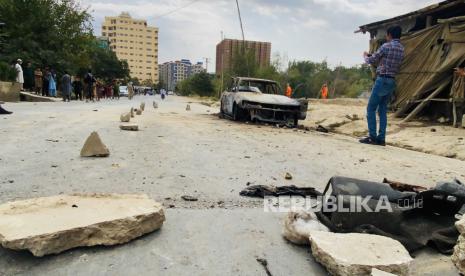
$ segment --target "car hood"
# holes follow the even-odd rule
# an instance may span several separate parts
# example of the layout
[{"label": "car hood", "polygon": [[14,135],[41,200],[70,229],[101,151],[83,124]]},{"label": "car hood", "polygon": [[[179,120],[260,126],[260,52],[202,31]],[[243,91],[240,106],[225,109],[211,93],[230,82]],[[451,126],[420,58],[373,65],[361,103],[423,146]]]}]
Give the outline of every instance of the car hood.
[{"label": "car hood", "polygon": [[286,105],[298,106],[301,104],[295,99],[289,98],[285,96],[282,95],[266,94],[254,92],[236,92],[236,97],[241,100],[243,101],[247,101],[265,104]]}]

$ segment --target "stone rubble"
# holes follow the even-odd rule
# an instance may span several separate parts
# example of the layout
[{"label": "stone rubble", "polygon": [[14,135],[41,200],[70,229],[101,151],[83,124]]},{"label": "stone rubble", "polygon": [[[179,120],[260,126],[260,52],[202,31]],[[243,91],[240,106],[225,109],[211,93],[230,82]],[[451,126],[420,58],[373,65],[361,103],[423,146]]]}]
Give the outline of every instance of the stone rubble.
[{"label": "stone rubble", "polygon": [[120,129],[122,130],[131,131],[138,131],[139,129],[138,125],[136,124],[122,124],[124,125],[120,125]]},{"label": "stone rubble", "polygon": [[356,233],[335,233],[331,232],[311,231],[310,236],[311,248],[314,258],[326,268],[330,274],[337,276],[362,275],[371,275],[372,269],[376,268],[380,270],[398,275],[405,276],[409,275],[410,266],[413,260],[407,251],[400,242],[387,237],[376,235]]},{"label": "stone rubble", "polygon": [[122,115],[121,113],[120,120],[122,122],[130,122],[131,114],[129,113],[123,113]]},{"label": "stone rubble", "polygon": [[103,142],[97,132],[93,131],[90,135],[85,142],[84,145],[81,150],[80,155],[82,157],[108,157],[110,154],[109,150]]},{"label": "stone rubble", "polygon": [[455,223],[455,225],[457,229],[460,234],[456,244],[454,248],[454,251],[451,257],[451,259],[454,264],[461,273],[465,274],[465,217],[462,217],[460,220]]}]

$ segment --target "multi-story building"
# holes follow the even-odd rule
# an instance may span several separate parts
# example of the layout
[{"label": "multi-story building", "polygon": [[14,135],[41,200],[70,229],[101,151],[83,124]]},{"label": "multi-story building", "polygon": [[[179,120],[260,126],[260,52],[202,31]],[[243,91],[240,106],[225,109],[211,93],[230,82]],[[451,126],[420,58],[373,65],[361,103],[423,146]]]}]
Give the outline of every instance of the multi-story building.
[{"label": "multi-story building", "polygon": [[231,39],[223,39],[216,47],[216,74],[219,75],[223,72],[228,71],[232,69],[232,62],[234,58],[234,55],[238,53],[242,48],[244,44],[246,49],[254,51],[256,63],[261,67],[270,66],[271,50],[271,42],[246,41]]},{"label": "multi-story building", "polygon": [[196,64],[192,64],[192,69],[191,67],[192,74],[197,74],[202,72],[206,72],[206,70],[203,66],[203,62],[197,62]]},{"label": "multi-story building", "polygon": [[159,65],[159,70],[160,80],[162,83],[164,89],[174,91],[178,83],[186,79],[195,74],[205,71],[203,68],[203,63],[199,62],[193,65],[189,59],[183,59],[178,61],[166,62]]},{"label": "multi-story building", "polygon": [[118,59],[127,61],[130,71],[130,77],[137,78],[141,81],[148,80],[157,83],[159,78],[158,73],[158,28],[148,26],[146,20],[134,19],[127,13],[123,12],[121,15],[114,17],[106,17],[102,27],[102,36],[109,38],[109,46],[116,54]]}]

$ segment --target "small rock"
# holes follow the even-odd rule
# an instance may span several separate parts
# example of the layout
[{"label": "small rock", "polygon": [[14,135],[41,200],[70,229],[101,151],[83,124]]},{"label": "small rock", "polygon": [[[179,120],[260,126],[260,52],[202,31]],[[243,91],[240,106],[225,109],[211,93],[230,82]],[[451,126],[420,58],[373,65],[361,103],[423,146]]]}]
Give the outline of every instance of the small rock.
[{"label": "small rock", "polygon": [[198,201],[198,198],[194,197],[195,196],[184,195],[180,197],[182,198],[182,199],[186,201]]},{"label": "small rock", "polygon": [[186,111],[190,111],[191,109],[190,104],[187,104],[186,109]]},{"label": "small rock", "polygon": [[134,108],[131,108],[130,111],[131,118],[134,118]]},{"label": "small rock", "polygon": [[53,168],[57,168],[59,166],[54,164],[50,166]]},{"label": "small rock", "polygon": [[85,142],[80,154],[82,158],[83,157],[107,157],[111,154],[110,153],[108,149],[103,143],[100,138],[97,132],[92,132]]},{"label": "small rock", "polygon": [[14,180],[8,180],[9,183],[14,183]]},{"label": "small rock", "polygon": [[448,122],[448,119],[444,117],[440,117],[438,120],[439,123],[444,123]]},{"label": "small rock", "polygon": [[140,108],[143,112],[145,109],[145,102],[142,102],[140,105]]},{"label": "small rock", "polygon": [[362,158],[363,159],[359,159],[359,162],[362,163],[367,162],[367,160]]},{"label": "small rock", "polygon": [[141,115],[142,114],[142,110],[141,109],[137,109],[136,111],[136,115]]},{"label": "small rock", "polygon": [[122,115],[121,113],[120,120],[122,122],[130,122],[131,114],[132,113],[123,113]]},{"label": "small rock", "polygon": [[431,132],[435,132],[438,131],[434,128],[431,128],[430,130]]},{"label": "small rock", "polygon": [[158,103],[155,101],[153,101],[153,105],[154,109],[157,109],[158,107]]},{"label": "small rock", "polygon": [[292,180],[293,178],[293,176],[288,172],[286,172],[285,177],[286,180]]},{"label": "small rock", "polygon": [[123,124],[125,125],[120,125],[120,129],[122,130],[131,131],[137,131],[139,130],[138,125],[134,124]]}]

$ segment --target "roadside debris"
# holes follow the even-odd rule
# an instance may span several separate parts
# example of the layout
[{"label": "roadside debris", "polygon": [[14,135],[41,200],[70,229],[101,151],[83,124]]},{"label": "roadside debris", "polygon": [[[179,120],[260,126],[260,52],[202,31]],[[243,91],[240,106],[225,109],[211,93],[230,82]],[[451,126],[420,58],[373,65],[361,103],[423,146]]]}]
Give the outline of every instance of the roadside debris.
[{"label": "roadside debris", "polygon": [[306,245],[310,244],[309,237],[311,231],[320,231],[329,232],[328,228],[320,222],[318,220],[316,214],[310,211],[301,211],[299,212],[289,212],[285,218],[284,223],[283,236],[289,241],[296,244],[302,245]]},{"label": "roadside debris", "polygon": [[145,195],[91,194],[87,195],[65,195],[31,199],[7,203],[0,206],[0,242],[3,247],[15,250],[30,250],[34,256],[39,257],[50,254],[56,254],[75,247],[102,245],[112,245],[121,244],[160,228],[165,220],[164,212],[162,206]]},{"label": "roadside debris", "polygon": [[349,115],[347,114],[345,117],[350,120],[353,121],[360,120],[360,119],[357,114]]},{"label": "roadside debris", "polygon": [[262,258],[256,258],[257,262],[261,264],[265,270],[267,276],[272,276],[272,275],[268,267],[268,263],[266,259]]},{"label": "roadside debris", "polygon": [[198,198],[197,197],[186,195],[181,196],[182,199],[186,201],[198,201]]},{"label": "roadside debris", "polygon": [[247,187],[240,192],[240,196],[253,197],[263,198],[266,196],[294,195],[299,196],[311,196],[316,197],[322,194],[313,188],[309,187],[297,187],[293,185],[289,186],[281,186],[277,187],[264,185],[253,185]]},{"label": "roadside debris", "polygon": [[329,133],[329,130],[322,126],[323,125],[318,125],[316,129],[315,130],[319,132],[325,133]]},{"label": "roadside debris", "polygon": [[136,117],[134,115],[134,108],[131,108],[130,111],[131,118],[132,118]]},{"label": "roadside debris", "polygon": [[310,234],[311,247],[312,253],[316,260],[324,266],[333,275],[370,275],[373,267],[384,271],[398,275],[409,275],[410,267],[413,260],[405,248],[397,241],[390,238],[377,235],[354,233],[334,233],[328,232],[312,231]]},{"label": "roadside debris", "polygon": [[186,111],[190,111],[191,109],[190,104],[187,104],[186,107]]},{"label": "roadside debris", "polygon": [[120,125],[120,129],[122,130],[131,131],[138,131],[139,129],[137,124],[123,124],[125,125]]},{"label": "roadside debris", "polygon": [[465,273],[465,217],[462,217],[460,220],[455,223],[455,225],[460,234],[458,238],[457,243],[454,248],[454,251],[452,257],[451,256],[452,261],[459,271],[463,274]]},{"label": "roadside debris", "polygon": [[107,157],[111,154],[110,153],[108,149],[102,141],[97,132],[92,132],[85,142],[80,154],[82,158],[83,157]]},{"label": "roadside debris", "polygon": [[129,113],[123,113],[122,115],[121,113],[120,120],[122,122],[130,122],[131,114]]},{"label": "roadside debris", "polygon": [[153,101],[153,105],[154,109],[157,109],[158,107],[158,103],[155,101]]},{"label": "roadside debris", "polygon": [[[409,187],[405,184],[388,184],[343,177],[332,177],[326,187],[324,195],[337,197],[345,196],[369,198],[366,204],[367,209],[363,209],[358,212],[347,212],[342,209],[331,212],[317,212],[318,219],[333,232],[343,233],[354,232],[375,234],[392,238],[397,240],[403,244],[410,253],[425,247],[429,246],[444,254],[451,254],[459,233],[454,226],[456,215],[464,213],[463,208],[465,201],[465,186],[457,181],[438,183],[434,188],[418,192],[413,192],[421,189],[416,186]],[[381,205],[389,206],[389,211],[385,209],[378,212],[370,212]],[[347,207],[351,203],[343,201],[343,206]],[[399,187],[399,191],[392,187]],[[327,193],[331,189],[331,194]]]},{"label": "roadside debris", "polygon": [[142,102],[140,105],[140,108],[143,112],[145,109],[145,102]]},{"label": "roadside debris", "polygon": [[293,179],[292,175],[288,172],[286,172],[285,177],[286,180],[292,180]]}]

